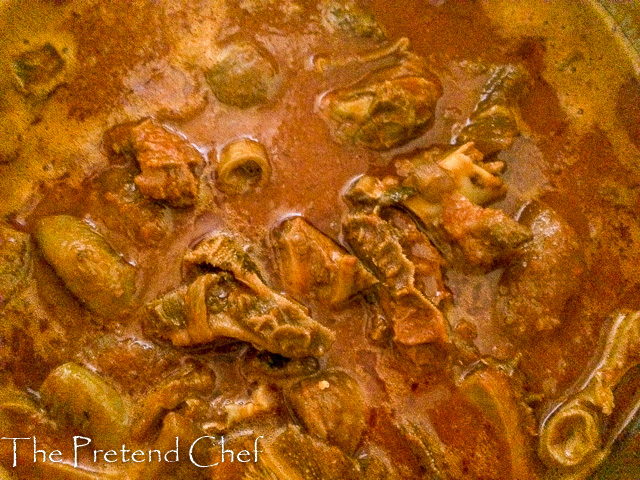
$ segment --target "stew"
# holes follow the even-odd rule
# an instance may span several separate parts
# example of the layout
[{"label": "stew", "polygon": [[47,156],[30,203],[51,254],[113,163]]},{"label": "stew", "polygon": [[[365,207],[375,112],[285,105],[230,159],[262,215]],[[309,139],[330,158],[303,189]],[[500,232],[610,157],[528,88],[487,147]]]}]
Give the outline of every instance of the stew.
[{"label": "stew", "polygon": [[638,478],[640,323],[640,86],[632,66],[595,8],[588,2],[355,0],[248,0],[154,1],[43,0],[0,4],[0,479],[149,479],[549,479]]}]

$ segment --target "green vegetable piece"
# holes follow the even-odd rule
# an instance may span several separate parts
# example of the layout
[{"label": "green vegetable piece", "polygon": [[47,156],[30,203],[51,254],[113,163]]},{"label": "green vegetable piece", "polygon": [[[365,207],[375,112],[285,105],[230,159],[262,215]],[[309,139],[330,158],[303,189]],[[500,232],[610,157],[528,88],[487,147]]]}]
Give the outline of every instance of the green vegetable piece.
[{"label": "green vegetable piece", "polygon": [[69,290],[91,310],[105,316],[126,308],[131,300],[135,291],[135,269],[113,250],[105,240],[85,223],[71,216],[61,215],[42,218],[36,228],[35,238],[45,257],[63,281]]},{"label": "green vegetable piece", "polygon": [[51,372],[43,383],[40,391],[44,406],[53,418],[64,424],[73,426],[93,440],[97,445],[105,447],[117,447],[121,445],[129,424],[129,412],[124,400],[120,394],[97,374],[77,364],[70,362],[60,366]]}]

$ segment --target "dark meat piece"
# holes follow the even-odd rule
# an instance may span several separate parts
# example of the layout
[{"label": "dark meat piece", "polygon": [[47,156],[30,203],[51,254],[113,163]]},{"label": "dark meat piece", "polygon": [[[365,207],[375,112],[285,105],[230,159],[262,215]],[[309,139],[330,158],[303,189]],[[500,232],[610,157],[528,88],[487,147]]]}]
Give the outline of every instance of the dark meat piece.
[{"label": "dark meat piece", "polygon": [[401,145],[421,135],[426,129],[433,118],[436,104],[442,93],[442,88],[438,80],[417,57],[412,57],[399,66],[375,74],[354,86],[330,92],[322,100],[320,106],[321,111],[337,141],[341,143],[356,143],[375,150],[387,150]]},{"label": "dark meat piece", "polygon": [[173,207],[186,207],[194,204],[198,193],[198,180],[194,173],[194,169],[203,163],[203,159],[197,150],[185,139],[179,135],[170,131],[159,125],[151,119],[146,119],[132,126],[122,126],[122,138],[116,138],[111,147],[116,153],[132,154],[137,162],[141,172],[134,180],[141,193],[145,196],[153,200],[164,202]]},{"label": "dark meat piece", "polygon": [[255,353],[249,356],[245,361],[245,377],[255,377],[259,379],[264,378],[265,375],[275,378],[300,377],[308,376],[315,373],[319,370],[320,366],[318,359],[311,357],[306,357],[298,359],[290,359],[277,354],[273,354],[266,352]]},{"label": "dark meat piece", "polygon": [[481,152],[486,156],[508,148],[512,145],[516,137],[520,134],[516,120],[515,110],[518,97],[524,90],[529,80],[528,73],[521,65],[505,65],[495,69],[483,90],[480,99],[466,125],[454,140],[454,144],[462,144],[473,141]]},{"label": "dark meat piece", "polygon": [[339,304],[377,283],[377,279],[368,271],[356,257],[350,255],[328,237],[300,217],[294,217],[284,221],[272,234],[274,241],[281,274],[284,280],[284,287],[295,296],[312,297],[334,304]]},{"label": "dark meat piece", "polygon": [[496,313],[498,321],[510,333],[517,336],[529,335],[537,331],[549,330],[560,324],[567,301],[579,291],[582,276],[585,267],[582,252],[575,233],[571,227],[552,209],[537,202],[532,202],[525,207],[519,218],[520,224],[532,230],[533,240],[523,248],[523,254],[506,269],[500,281],[496,305]]}]

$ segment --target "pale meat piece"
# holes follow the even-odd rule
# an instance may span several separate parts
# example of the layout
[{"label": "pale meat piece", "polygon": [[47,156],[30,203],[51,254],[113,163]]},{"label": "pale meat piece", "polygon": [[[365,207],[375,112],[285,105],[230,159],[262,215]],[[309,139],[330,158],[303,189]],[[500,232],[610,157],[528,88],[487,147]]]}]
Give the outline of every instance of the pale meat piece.
[{"label": "pale meat piece", "polygon": [[485,157],[476,147],[473,142],[469,142],[452,150],[443,152],[440,147],[432,147],[415,155],[408,159],[398,161],[396,167],[401,177],[406,177],[402,183],[404,187],[416,189],[427,201],[435,203],[439,202],[445,193],[456,190],[462,194],[475,204],[485,205],[503,198],[507,192],[507,188],[500,175],[504,170],[504,162],[485,162]]},{"label": "pale meat piece", "polygon": [[134,157],[141,171],[134,179],[136,185],[144,197],[162,202],[174,207],[185,207],[194,205],[198,192],[198,180],[193,170],[202,164],[204,160],[197,150],[185,139],[176,133],[170,131],[158,124],[153,119],[146,119],[132,126],[123,127],[126,132],[122,138],[117,138],[111,147],[116,153],[129,154]]},{"label": "pale meat piece", "polygon": [[525,207],[520,216],[519,223],[525,227],[530,228],[533,234],[533,240],[524,247],[520,256],[510,264],[501,277],[496,302],[496,313],[499,324],[511,334],[520,337],[540,331],[552,330],[562,322],[564,308],[568,300],[579,292],[583,274],[585,270],[583,254],[574,231],[570,225],[552,209],[538,202],[532,202]]},{"label": "pale meat piece", "polygon": [[[586,478],[609,455],[616,437],[625,437],[625,428],[629,426],[626,433],[637,429],[637,412],[640,406],[640,398],[637,394],[630,402],[620,396],[618,387],[627,372],[637,367],[640,362],[640,312],[623,310],[615,313],[603,326],[600,337],[600,347],[581,377],[568,389],[560,400],[550,405],[543,414],[539,430],[538,455],[542,461],[562,478]],[[637,381],[637,376],[631,376],[632,381]]]},{"label": "pale meat piece", "polygon": [[356,257],[349,254],[332,240],[300,217],[294,217],[284,221],[272,234],[275,245],[276,255],[285,289],[294,296],[311,297],[334,304],[339,304],[367,289],[379,281],[370,273]]}]

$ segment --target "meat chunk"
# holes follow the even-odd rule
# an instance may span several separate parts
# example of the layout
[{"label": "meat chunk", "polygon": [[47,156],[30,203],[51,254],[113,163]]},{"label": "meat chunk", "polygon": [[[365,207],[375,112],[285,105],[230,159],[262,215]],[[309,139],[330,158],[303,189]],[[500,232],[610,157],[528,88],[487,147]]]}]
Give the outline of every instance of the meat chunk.
[{"label": "meat chunk", "polygon": [[195,465],[208,465],[210,449],[212,444],[203,439],[204,433],[199,426],[184,415],[173,411],[166,414],[163,419],[161,428],[156,438],[148,443],[150,451],[157,452],[168,452],[176,448],[176,437],[180,443],[194,446],[190,456],[193,462],[175,461],[155,461],[155,457],[150,461],[136,463],[132,462],[127,470],[127,478],[134,480],[154,480],[158,479],[173,480],[188,478],[192,480],[207,480],[211,477],[203,472],[209,472]]},{"label": "meat chunk", "polygon": [[274,378],[302,377],[311,375],[315,373],[319,370],[320,366],[318,359],[312,357],[308,357],[297,359],[291,359],[279,355],[266,352],[260,352],[249,355],[247,359],[246,357],[243,371],[246,378],[251,378],[264,379],[266,376]]},{"label": "meat chunk", "polygon": [[323,17],[323,22],[329,30],[339,32],[351,36],[365,38],[384,39],[386,36],[382,28],[373,15],[365,10],[353,0],[325,0],[322,7]]},{"label": "meat chunk", "polygon": [[70,45],[56,45],[61,42],[48,41],[32,49],[24,51],[12,61],[12,68],[15,81],[18,87],[24,94],[41,98],[49,95],[64,82],[71,66],[73,49]]},{"label": "meat chunk", "polygon": [[243,138],[230,143],[221,151],[216,170],[216,185],[219,190],[229,194],[245,194],[269,183],[272,168],[265,147],[254,140]]},{"label": "meat chunk", "polygon": [[335,139],[341,143],[355,143],[374,150],[386,150],[402,145],[424,133],[434,115],[436,103],[442,93],[442,88],[438,80],[417,57],[411,57],[399,66],[376,73],[359,84],[330,92],[322,98],[320,109]]},{"label": "meat chunk", "polygon": [[96,441],[96,444],[106,447],[116,447],[120,445],[127,432],[129,421],[129,406],[125,398],[99,375],[84,367],[72,362],[68,362],[56,368],[47,376],[40,389],[43,404],[51,416],[62,425],[72,426]]},{"label": "meat chunk", "polygon": [[146,119],[132,126],[123,126],[122,137],[118,135],[111,147],[116,153],[131,154],[136,160],[141,172],[134,180],[142,195],[153,200],[163,202],[174,207],[186,207],[194,204],[198,193],[198,180],[194,172],[195,168],[203,164],[203,159],[197,150],[185,139],[179,135],[166,129],[151,119]]},{"label": "meat chunk", "polygon": [[279,399],[276,391],[264,384],[260,384],[255,390],[253,390],[249,399],[243,399],[233,402],[225,404],[224,411],[226,417],[222,430],[227,430],[239,424],[253,420],[258,417],[273,413],[280,405]]},{"label": "meat chunk", "polygon": [[409,289],[414,286],[415,267],[405,255],[399,241],[397,233],[390,224],[375,214],[356,213],[348,216],[343,221],[342,230],[344,238],[358,258],[362,259],[373,272],[393,291],[400,291]]},{"label": "meat chunk", "polygon": [[190,346],[207,344],[218,340],[231,338],[252,343],[256,348],[289,357],[322,356],[332,344],[334,337],[332,332],[308,316],[301,306],[276,293],[265,284],[255,264],[229,237],[220,236],[211,240],[205,241],[185,256],[185,264],[202,273],[187,287],[180,287],[148,305],[148,329],[158,337],[170,339],[175,346]]},{"label": "meat chunk", "polygon": [[215,383],[215,375],[207,369],[197,365],[184,365],[153,388],[142,400],[138,407],[132,430],[132,437],[138,441],[144,441],[148,439],[154,428],[159,428],[166,413],[177,408],[186,401],[211,394]]},{"label": "meat chunk", "polygon": [[5,226],[0,225],[0,307],[10,300],[20,289],[24,284],[31,265],[31,243],[28,235]]},{"label": "meat chunk", "polygon": [[487,156],[510,147],[517,136],[520,134],[516,119],[516,110],[518,97],[525,90],[530,78],[523,66],[508,64],[496,68],[484,87],[479,101],[464,127],[454,140],[454,144],[462,144],[473,141],[481,152]]},{"label": "meat chunk", "polygon": [[394,334],[393,338],[395,342],[407,346],[414,346],[432,343],[444,344],[449,342],[449,336],[446,321],[441,311],[439,310],[417,290],[414,288],[389,298],[382,295],[380,304],[387,318],[391,319]]},{"label": "meat chunk", "polygon": [[519,248],[531,239],[530,230],[499,210],[479,207],[460,194],[454,193],[443,199],[442,226],[449,239],[459,251],[465,263],[472,269],[490,270],[498,266],[506,264],[519,253]]},{"label": "meat chunk", "polygon": [[148,382],[140,380],[146,378],[160,379],[180,366],[181,362],[179,354],[169,346],[160,346],[148,340],[143,340],[134,335],[122,337],[114,334],[107,334],[98,338],[83,349],[80,358],[89,363],[97,373],[108,373],[110,379],[120,386],[120,391],[134,397],[147,393],[149,389]]},{"label": "meat chunk", "polygon": [[[395,340],[410,345],[431,342],[447,342],[446,323],[443,315],[416,285],[416,266],[407,257],[400,240],[402,235],[390,224],[375,214],[357,213],[347,217],[343,223],[343,236],[356,255],[368,265],[389,290],[392,298],[383,309],[394,325]],[[422,281],[420,286],[432,288],[429,282]],[[441,276],[438,271],[436,277]],[[434,279],[435,286],[438,281]]]},{"label": "meat chunk", "polygon": [[434,147],[400,163],[399,169],[404,171],[406,178],[402,184],[406,187],[412,187],[427,200],[435,203],[439,202],[444,194],[456,190],[477,205],[485,205],[502,198],[507,193],[507,188],[499,174],[504,170],[504,164],[500,162],[484,162],[484,155],[477,149],[473,143],[469,142],[449,152],[442,152]]},{"label": "meat chunk", "polygon": [[91,192],[90,201],[95,210],[99,212],[97,216],[109,229],[123,233],[132,241],[148,245],[156,244],[166,237],[174,228],[172,209],[143,196],[134,182],[135,174],[130,168],[119,166],[113,166],[106,170],[93,180],[94,188]]},{"label": "meat chunk", "polygon": [[277,62],[268,51],[249,42],[237,42],[229,45],[220,51],[212,67],[205,72],[205,77],[214,94],[222,103],[241,108],[247,108],[262,104],[273,99],[279,90],[280,82]]},{"label": "meat chunk", "polygon": [[[506,187],[499,175],[504,165],[500,162],[483,162],[484,155],[474,147],[472,142],[450,151],[434,148],[397,162],[398,176],[389,176],[381,180],[366,175],[358,180],[347,193],[347,200],[365,212],[390,206],[402,207],[410,212],[419,222],[420,228],[412,221],[406,222],[398,231],[413,231],[412,236],[424,237],[423,245],[433,246],[449,265],[466,270],[490,270],[508,262],[531,237],[529,229],[498,210],[480,206],[500,198],[506,193]],[[433,263],[427,270],[434,271]],[[422,289],[429,298],[430,293]],[[406,225],[414,227],[407,230]]]},{"label": "meat chunk", "polygon": [[291,387],[287,393],[287,399],[294,413],[310,433],[340,448],[347,454],[353,454],[360,442],[365,427],[366,411],[362,392],[357,382],[345,373],[337,370],[324,372],[309,378],[303,379]]},{"label": "meat chunk", "polygon": [[281,274],[284,279],[285,288],[294,295],[305,297],[312,297],[334,304],[339,304],[377,283],[377,279],[368,271],[356,257],[350,255],[329,238],[300,217],[295,217],[286,220],[272,233]]},{"label": "meat chunk", "polygon": [[132,70],[128,77],[124,81],[127,92],[123,102],[128,112],[138,115],[142,112],[146,112],[161,120],[169,120],[182,122],[191,120],[207,106],[207,97],[205,88],[201,85],[201,81],[192,73],[165,60],[158,61],[145,62]]},{"label": "meat chunk", "polygon": [[414,285],[432,303],[437,306],[443,301],[450,298],[450,294],[444,283],[441,270],[445,264],[444,260],[428,238],[418,227],[413,219],[406,213],[398,209],[389,209],[382,214],[397,233],[399,242],[406,257],[414,266]]},{"label": "meat chunk", "polygon": [[352,206],[362,211],[372,211],[379,207],[395,206],[400,205],[407,199],[417,194],[416,188],[401,185],[401,181],[398,177],[390,176],[381,179],[368,175],[364,175],[353,182],[344,197]]},{"label": "meat chunk", "polygon": [[537,202],[532,202],[525,207],[520,216],[519,221],[522,226],[531,229],[534,239],[524,247],[522,255],[509,265],[501,277],[496,303],[496,313],[498,322],[511,334],[519,337],[539,331],[549,330],[560,324],[566,303],[573,295],[577,294],[581,284],[581,278],[585,268],[583,256],[575,232],[557,213],[550,208]]}]

